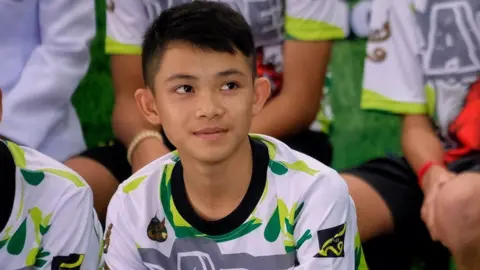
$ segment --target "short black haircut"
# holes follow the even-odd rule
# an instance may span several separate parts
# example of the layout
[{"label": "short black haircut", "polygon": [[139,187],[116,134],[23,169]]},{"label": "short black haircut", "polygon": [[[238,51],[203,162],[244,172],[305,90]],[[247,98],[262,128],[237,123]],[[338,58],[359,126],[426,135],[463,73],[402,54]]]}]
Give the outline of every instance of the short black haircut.
[{"label": "short black haircut", "polygon": [[161,58],[166,48],[170,43],[178,41],[189,43],[198,48],[218,52],[223,52],[234,54],[239,51],[251,60],[253,77],[256,76],[255,46],[252,33],[250,27],[242,15],[231,8],[226,4],[216,2],[204,1],[196,1],[179,5],[163,11],[156,19],[145,33],[142,48],[142,63],[143,75],[145,83],[150,89],[153,89],[155,76],[159,69]]}]

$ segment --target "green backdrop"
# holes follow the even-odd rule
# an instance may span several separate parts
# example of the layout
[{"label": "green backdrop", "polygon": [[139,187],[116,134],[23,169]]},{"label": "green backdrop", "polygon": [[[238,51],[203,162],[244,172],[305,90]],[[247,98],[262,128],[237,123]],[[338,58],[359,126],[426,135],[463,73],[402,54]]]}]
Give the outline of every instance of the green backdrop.
[{"label": "green backdrop", "polygon": [[[331,136],[334,147],[334,156],[333,167],[340,169],[357,164],[369,158],[380,156],[388,152],[399,152],[399,118],[395,116],[373,112],[365,112],[359,108],[363,63],[365,52],[365,40],[342,40],[335,43],[331,62],[332,80],[331,99],[335,120],[332,127]],[[88,146],[93,146],[112,138],[110,120],[113,103],[113,91],[110,77],[109,58],[103,51],[105,35],[105,0],[96,0],[97,12],[97,35],[92,44],[92,61],[88,74],[81,83],[78,90],[74,96],[73,100],[80,118]]]}]

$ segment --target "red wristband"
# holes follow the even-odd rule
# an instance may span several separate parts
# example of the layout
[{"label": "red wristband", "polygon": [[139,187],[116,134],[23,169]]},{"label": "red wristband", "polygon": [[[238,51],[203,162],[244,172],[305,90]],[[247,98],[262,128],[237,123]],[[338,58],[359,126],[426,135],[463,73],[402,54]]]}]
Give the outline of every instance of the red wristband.
[{"label": "red wristband", "polygon": [[427,172],[432,166],[436,165],[444,167],[446,166],[442,163],[433,161],[428,161],[418,170],[417,175],[418,179],[418,183],[421,187],[424,176]]}]

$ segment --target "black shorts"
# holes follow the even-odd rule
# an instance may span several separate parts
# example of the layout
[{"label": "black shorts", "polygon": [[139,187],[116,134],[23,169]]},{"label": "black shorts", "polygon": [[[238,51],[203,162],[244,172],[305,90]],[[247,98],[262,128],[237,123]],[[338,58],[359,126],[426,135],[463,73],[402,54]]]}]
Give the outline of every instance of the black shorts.
[{"label": "black shorts", "polygon": [[[365,243],[364,248],[367,261],[371,269],[410,269],[411,259],[420,258],[427,263],[429,269],[448,269],[449,254],[447,250],[439,244],[431,241],[427,228],[421,219],[420,213],[423,200],[423,193],[418,184],[417,176],[404,157],[389,156],[371,160],[359,166],[342,172],[354,175],[362,179],[374,188],[380,195],[386,203],[393,217],[394,223],[394,234],[382,236]],[[475,171],[480,172],[480,153],[476,152],[448,165],[449,170],[458,173],[468,171]],[[390,266],[392,261],[398,262],[395,267]]]},{"label": "black shorts", "polygon": [[[374,188],[380,195],[386,203],[392,213],[396,229],[410,230],[416,228],[419,223],[423,223],[420,219],[420,211],[423,201],[423,193],[418,184],[417,176],[404,157],[389,156],[388,157],[373,159],[357,167],[346,170],[342,173],[348,173],[356,176],[364,180]],[[480,152],[475,152],[448,165],[449,170],[458,173],[466,171],[480,171]]]},{"label": "black shorts", "polygon": [[[122,182],[132,175],[132,169],[127,160],[127,150],[120,141],[112,141],[109,145],[96,147],[87,150],[79,155],[97,161],[109,170],[119,182]],[[318,160],[327,165],[330,165],[332,160],[332,147],[327,134],[323,133],[306,130],[294,136],[281,140],[292,148],[308,155]],[[162,131],[162,136],[167,147],[171,150],[175,149]]]},{"label": "black shorts", "polygon": [[[419,186],[416,174],[407,162],[405,158],[394,156],[388,156],[371,160],[357,167],[343,171],[342,173],[348,173],[356,176],[364,180],[376,190],[387,204],[393,216],[396,229],[400,229],[409,230],[415,228],[420,221],[420,211],[423,201],[423,193]],[[448,165],[449,170],[458,173],[468,171],[480,171],[480,152],[475,152]]]}]

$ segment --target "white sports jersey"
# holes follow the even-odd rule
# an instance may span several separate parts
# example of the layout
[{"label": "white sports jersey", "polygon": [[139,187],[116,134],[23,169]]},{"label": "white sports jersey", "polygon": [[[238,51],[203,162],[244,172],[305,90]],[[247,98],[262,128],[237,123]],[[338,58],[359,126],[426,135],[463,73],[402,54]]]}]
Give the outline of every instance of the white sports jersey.
[{"label": "white sports jersey", "polygon": [[[0,180],[5,181],[15,181],[15,191],[13,205],[6,225],[0,233],[0,268],[9,270],[26,269],[82,269],[91,270],[100,268],[102,264],[102,252],[103,232],[93,207],[93,198],[91,190],[87,185],[76,173],[50,158],[32,149],[21,147],[10,142],[6,143],[8,147],[0,140]],[[7,207],[3,205],[2,211]]]},{"label": "white sports jersey", "polygon": [[[290,39],[309,41],[330,40],[344,38],[348,33],[348,6],[343,0],[230,0],[218,0],[230,5],[234,9],[242,14],[251,27],[258,52],[259,63],[257,73],[271,80],[273,96],[281,90],[283,66],[283,40]],[[107,29],[106,52],[112,54],[140,54],[143,37],[144,33],[154,20],[162,11],[174,6],[193,1],[191,0],[107,0]],[[315,122],[311,125],[312,130],[318,130],[327,131],[329,123],[332,117],[332,112],[328,103],[324,102]],[[326,82],[327,89],[330,82]]]},{"label": "white sports jersey", "polygon": [[364,84],[362,108],[379,109],[402,114],[429,114],[436,122],[444,139],[448,134],[448,127],[457,117],[463,106],[470,85],[477,79],[480,72],[480,1],[476,0],[377,0],[373,2],[371,17],[371,27],[373,31],[369,39],[367,50],[367,59],[365,63]]},{"label": "white sports jersey", "polygon": [[119,187],[108,208],[105,253],[106,264],[113,269],[176,269],[180,270],[249,269],[253,270],[278,269],[331,269],[346,270],[367,269],[358,234],[355,208],[344,180],[332,169],[309,157],[293,150],[281,142],[270,137],[251,134],[251,140],[254,163],[251,182],[243,201],[230,215],[217,221],[205,221],[197,215],[188,201],[183,180],[183,168],[176,151],[151,163],[136,173]]}]

